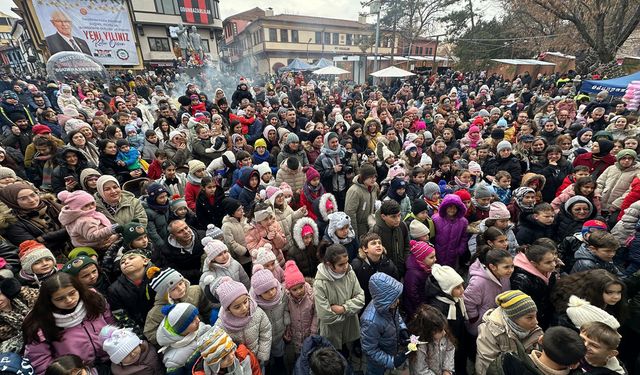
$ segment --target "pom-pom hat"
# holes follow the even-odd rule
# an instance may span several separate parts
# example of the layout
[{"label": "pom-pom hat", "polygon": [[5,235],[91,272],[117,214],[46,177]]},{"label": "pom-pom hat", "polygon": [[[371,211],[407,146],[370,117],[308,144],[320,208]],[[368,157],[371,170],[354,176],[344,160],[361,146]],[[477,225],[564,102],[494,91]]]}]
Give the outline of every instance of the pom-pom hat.
[{"label": "pom-pom hat", "polygon": [[222,307],[226,309],[238,298],[244,295],[248,295],[248,292],[246,288],[242,283],[238,282],[227,276],[222,276],[219,280],[215,288],[216,295],[217,295]]},{"label": "pom-pom hat", "polygon": [[228,355],[235,352],[237,346],[226,332],[219,326],[213,326],[204,334],[197,339],[197,343],[206,366],[213,366],[214,368],[219,367],[219,363]]},{"label": "pom-pom hat", "polygon": [[51,251],[42,244],[36,241],[32,240],[28,240],[22,242],[19,247],[19,257],[22,269],[28,274],[33,274],[32,267],[37,261],[43,258],[47,258],[51,259],[55,261],[55,258]]},{"label": "pom-pom hat", "polygon": [[149,284],[154,291],[156,291],[158,297],[165,299],[169,299],[169,294],[180,282],[184,280],[188,287],[189,282],[179,272],[172,268],[166,268],[161,270],[157,267],[149,267],[146,273],[148,278],[151,280]]},{"label": "pom-pom hat", "polygon": [[258,296],[272,289],[273,288],[277,288],[279,284],[278,280],[276,280],[272,272],[261,265],[259,263],[253,267],[253,273],[251,279],[251,286],[255,293]]},{"label": "pom-pom hat", "polygon": [[620,324],[616,318],[610,314],[598,307],[593,305],[589,302],[574,295],[572,295],[569,299],[566,310],[567,315],[576,328],[581,328],[582,325],[591,322],[601,322],[616,330],[620,328]]}]

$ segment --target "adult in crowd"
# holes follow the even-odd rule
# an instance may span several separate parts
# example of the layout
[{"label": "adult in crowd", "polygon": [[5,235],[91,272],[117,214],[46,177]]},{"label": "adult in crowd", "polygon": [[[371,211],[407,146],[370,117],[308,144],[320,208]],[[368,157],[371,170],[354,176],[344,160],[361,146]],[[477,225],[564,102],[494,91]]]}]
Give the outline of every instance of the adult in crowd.
[{"label": "adult in crowd", "polygon": [[97,193],[95,193],[96,207],[97,211],[103,213],[109,220],[112,224],[118,224],[123,226],[137,219],[138,222],[146,225],[148,221],[146,213],[139,199],[136,198],[134,194],[127,191],[122,190],[120,184],[116,178],[110,175],[103,175],[97,181]]}]

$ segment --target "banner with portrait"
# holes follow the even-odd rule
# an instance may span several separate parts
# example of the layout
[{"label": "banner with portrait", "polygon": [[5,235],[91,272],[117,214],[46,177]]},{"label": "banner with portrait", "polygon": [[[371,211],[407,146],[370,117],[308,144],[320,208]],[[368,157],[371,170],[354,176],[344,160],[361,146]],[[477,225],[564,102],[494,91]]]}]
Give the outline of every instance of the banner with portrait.
[{"label": "banner with portrait", "polygon": [[133,29],[130,20],[126,0],[83,0],[57,1],[35,0],[33,5],[44,35],[46,43],[51,54],[63,51],[72,51],[81,52],[91,56],[104,65],[138,65],[139,61]]}]

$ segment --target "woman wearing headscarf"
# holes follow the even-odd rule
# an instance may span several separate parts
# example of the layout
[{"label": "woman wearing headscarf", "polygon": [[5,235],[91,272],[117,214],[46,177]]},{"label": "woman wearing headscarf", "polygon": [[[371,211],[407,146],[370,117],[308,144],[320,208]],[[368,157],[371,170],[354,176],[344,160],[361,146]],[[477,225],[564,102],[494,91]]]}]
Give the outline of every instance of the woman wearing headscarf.
[{"label": "woman wearing headscarf", "polygon": [[114,176],[121,184],[133,178],[134,175],[140,172],[134,171],[130,171],[124,166],[117,164],[117,155],[118,149],[115,141],[110,139],[100,141],[98,146],[100,155],[99,156],[98,169],[102,174]]},{"label": "woman wearing headscarf", "polygon": [[123,226],[132,222],[135,218],[141,223],[146,225],[148,221],[147,215],[143,206],[140,201],[130,192],[121,190],[121,187],[116,178],[110,175],[102,175],[97,182],[97,192],[94,196],[96,201],[96,210],[104,214],[112,224],[119,224]]},{"label": "woman wearing headscarf", "polygon": [[18,182],[8,185],[0,190],[0,201],[9,208],[0,212],[0,223],[6,226],[4,230],[4,236],[12,243],[17,246],[28,240],[35,240],[43,244],[48,248],[61,253],[67,248],[69,237],[64,227],[60,224],[58,217],[61,207],[55,200],[53,196],[47,194],[42,195],[30,184],[23,182]]},{"label": "woman wearing headscarf", "polygon": [[591,152],[584,153],[577,156],[576,157],[573,162],[573,166],[584,165],[588,167],[593,178],[596,179],[610,166],[616,162],[616,158],[612,155],[610,153],[614,146],[612,141],[605,139],[601,139],[592,143],[592,148]]}]

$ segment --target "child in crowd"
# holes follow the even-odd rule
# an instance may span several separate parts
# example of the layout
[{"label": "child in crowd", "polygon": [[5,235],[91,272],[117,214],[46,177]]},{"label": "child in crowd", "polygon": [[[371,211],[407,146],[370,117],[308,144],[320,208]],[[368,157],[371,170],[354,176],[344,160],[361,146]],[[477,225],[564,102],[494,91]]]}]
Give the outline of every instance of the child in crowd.
[{"label": "child in crowd", "polygon": [[326,193],[324,187],[321,183],[319,172],[314,167],[309,167],[306,172],[306,182],[305,182],[300,195],[300,206],[307,207],[308,217],[317,221],[318,217],[314,209],[315,202]]},{"label": "child in crowd", "polygon": [[371,276],[368,285],[371,291],[372,301],[366,307],[361,317],[362,350],[367,360],[367,373],[372,375],[383,374],[388,370],[399,368],[405,362],[406,358],[404,345],[398,345],[408,337],[407,329],[398,309],[403,289],[403,285],[398,281],[385,273],[377,272]]},{"label": "child in crowd", "polygon": [[237,198],[248,213],[253,210],[256,203],[256,196],[259,190],[259,183],[260,179],[258,171],[251,168],[246,168],[241,171],[240,178],[236,181],[236,185],[239,189]]},{"label": "child in crowd", "polygon": [[337,211],[338,207],[337,201],[334,195],[330,193],[326,193],[321,195],[319,199],[315,200],[313,204],[313,212],[316,216],[315,220],[318,226],[318,230],[320,235],[322,236],[326,233],[326,229],[329,223],[329,215]]},{"label": "child in crowd", "polygon": [[519,222],[521,217],[533,214],[536,199],[536,195],[535,191],[531,188],[527,187],[519,187],[514,190],[512,195],[513,199],[512,202],[507,205],[508,210],[509,210],[512,223],[517,226]]},{"label": "child in crowd", "polygon": [[454,336],[450,331],[446,317],[436,308],[429,305],[423,304],[418,307],[414,316],[409,322],[408,328],[409,332],[412,336],[412,342],[415,341],[415,349],[411,349],[411,344],[409,344],[409,369],[411,375],[432,374],[455,374],[455,346],[457,342]]},{"label": "child in crowd", "polygon": [[276,220],[271,206],[266,203],[261,203],[256,205],[250,229],[246,233],[246,244],[255,265],[256,258],[258,254],[258,249],[263,247],[267,244],[271,246],[271,250],[275,254],[277,261],[281,267],[284,266],[284,256],[282,251],[285,247],[286,243],[286,239],[283,231],[280,225]]},{"label": "child in crowd", "polygon": [[323,258],[323,262],[319,265],[314,284],[315,309],[318,315],[319,334],[329,340],[334,346],[344,353],[348,353],[348,344],[360,339],[360,326],[357,315],[364,306],[364,292],[357,281],[357,277],[349,265],[347,249],[342,244],[332,244],[326,248]]},{"label": "child in crowd", "polygon": [[[418,221],[415,225],[421,224],[425,226],[427,230],[428,241],[432,240],[435,236],[435,227],[432,219],[429,214],[429,205],[422,199],[417,199],[412,202],[412,206],[411,213],[403,219],[406,225],[411,229],[411,225],[414,221]],[[424,229],[420,228],[420,232],[424,234]],[[413,240],[418,238],[412,235]]]},{"label": "child in crowd", "polygon": [[585,177],[590,177],[589,167],[583,165],[579,165],[574,167],[573,172],[568,174],[564,179],[562,183],[556,191],[555,196],[557,197],[561,193],[569,186],[575,183],[579,179]]},{"label": "child in crowd", "polygon": [[129,143],[130,147],[134,148],[141,152],[144,145],[145,138],[142,135],[138,134],[138,125],[134,123],[130,123],[125,126],[126,139]]},{"label": "child in crowd", "polygon": [[86,288],[68,274],[59,272],[45,280],[40,288],[39,296],[33,308],[25,318],[22,327],[26,346],[25,355],[30,361],[37,374],[44,374],[47,368],[56,358],[69,354],[78,355],[86,365],[100,366],[103,371],[108,371],[108,356],[100,346],[99,332],[105,326],[114,322],[108,305],[103,296],[96,292]]},{"label": "child in crowd", "polygon": [[596,231],[590,234],[587,240],[575,254],[574,258],[575,262],[570,272],[573,273],[593,269],[604,269],[618,276],[622,276],[622,272],[619,270],[618,266],[614,264],[613,259],[616,254],[619,244],[614,235],[605,231]]},{"label": "child in crowd", "polygon": [[352,228],[350,218],[344,212],[338,211],[328,215],[329,223],[323,238],[323,246],[328,246],[332,244],[340,244],[346,248],[349,256],[349,260],[353,260],[357,255],[359,247],[359,243]]},{"label": "child in crowd", "polygon": [[56,261],[53,253],[42,244],[33,240],[28,240],[21,243],[19,247],[19,256],[21,269],[17,277],[23,285],[38,289],[43,282],[58,271]]},{"label": "child in crowd", "polygon": [[531,172],[526,173],[522,176],[522,180],[520,186],[525,187],[529,187],[533,189],[536,193],[536,203],[542,202],[542,191],[546,182],[546,178],[542,174],[538,174]]},{"label": "child in crowd", "polygon": [[275,186],[276,182],[271,168],[266,161],[259,164],[255,164],[253,168],[259,172],[260,180],[260,189],[265,189],[270,186]]},{"label": "child in crowd", "polygon": [[245,233],[251,228],[244,214],[244,209],[239,201],[232,198],[228,197],[224,199],[222,207],[225,214],[222,221],[222,229],[224,236],[224,242],[228,245],[234,256],[242,266],[247,274],[251,272],[252,262],[251,254],[247,250]]},{"label": "child in crowd", "polygon": [[286,372],[284,360],[285,348],[285,344],[283,338],[285,330],[290,324],[290,319],[288,307],[288,297],[280,280],[276,279],[271,271],[265,268],[262,265],[258,264],[253,267],[253,273],[251,279],[251,288],[248,294],[266,314],[271,324],[272,336],[269,365],[269,373],[277,374]]},{"label": "child in crowd", "polygon": [[254,265],[260,265],[272,272],[273,276],[280,282],[283,282],[284,278],[284,272],[282,268],[277,261],[277,258],[269,244],[265,244],[264,246],[254,251],[256,255]]},{"label": "child in crowd", "polygon": [[508,171],[500,170],[495,174],[495,178],[492,184],[492,186],[499,200],[506,205],[510,203],[511,199],[511,176]]},{"label": "child in crowd", "polygon": [[556,213],[559,213],[561,207],[571,198],[578,195],[585,197],[592,203],[599,213],[601,209],[601,202],[599,194],[596,193],[596,182],[590,177],[581,177],[562,191],[560,194],[555,197],[551,203]]},{"label": "child in crowd", "polygon": [[193,375],[214,374],[230,374],[237,375],[260,374],[261,370],[259,361],[253,352],[247,348],[244,344],[236,345],[228,334],[220,327],[214,326],[198,338],[197,344],[201,355],[193,369]]},{"label": "child in crowd", "polygon": [[165,160],[162,164],[162,172],[163,174],[157,182],[165,186],[171,197],[176,196],[184,196],[187,182],[187,174],[180,172],[179,174],[176,170],[177,167],[174,161],[169,160]]},{"label": "child in crowd", "polygon": [[506,236],[496,228],[492,227],[482,234],[482,242],[486,243],[475,254],[475,259],[469,269],[469,281],[463,297],[469,318],[467,325],[468,332],[475,337],[478,333],[477,328],[483,316],[488,310],[496,307],[495,300],[498,294],[511,289],[510,277],[513,272],[513,259],[505,246],[506,242]]},{"label": "child in crowd", "polygon": [[156,267],[151,267],[146,271],[147,276],[150,280],[149,285],[156,293],[155,299],[155,303],[147,315],[144,327],[144,334],[150,343],[154,344],[160,344],[156,335],[158,328],[166,314],[162,311],[165,305],[185,302],[196,307],[201,315],[201,320],[207,322],[212,308],[211,303],[206,298],[202,289],[198,285],[193,285],[178,272],[172,268],[166,268],[162,270]]},{"label": "child in crowd", "polygon": [[411,240],[410,243],[410,253],[406,259],[406,272],[404,276],[404,292],[403,305],[409,321],[412,319],[414,313],[420,304],[425,303],[426,299],[425,290],[424,286],[427,279],[431,273],[431,267],[436,263],[436,254],[435,249],[429,242]]},{"label": "child in crowd", "polygon": [[250,279],[247,274],[238,261],[232,258],[227,247],[224,242],[210,237],[206,237],[201,240],[206,257],[203,263],[203,272],[200,278],[199,285],[202,290],[210,289],[213,293],[219,279],[224,276],[228,276],[234,280],[242,283],[246,287],[250,287]]},{"label": "child in crowd", "polygon": [[273,209],[276,220],[282,229],[286,240],[286,244],[282,250],[284,253],[288,253],[289,249],[293,246],[292,228],[294,223],[301,218],[307,216],[308,214],[307,208],[303,206],[294,211],[286,200],[284,192],[280,189],[275,187],[269,187],[264,192],[264,198],[268,200]]},{"label": "child in crowd", "polygon": [[[151,165],[154,165],[153,171],[157,172],[153,174],[148,173],[148,177],[155,180],[159,178],[162,172],[161,167],[162,162],[167,159],[166,152],[159,150],[162,144],[154,130],[149,129],[145,131],[144,135],[144,139],[143,146],[141,150],[143,159],[150,163],[149,172],[152,170]],[[158,158],[159,155],[161,159],[155,162]]]},{"label": "child in crowd", "polygon": [[115,375],[139,374],[150,375],[163,373],[165,369],[162,364],[154,347],[147,342],[139,339],[134,332],[128,329],[120,328],[111,325],[107,325],[101,329],[100,336],[103,350],[108,354],[111,362],[111,373]]},{"label": "child in crowd", "polygon": [[458,169],[453,177],[453,181],[448,184],[448,187],[454,192],[459,190],[466,189],[465,190],[470,188],[472,183],[472,176],[470,172],[466,169]]},{"label": "child in crowd", "polygon": [[409,198],[412,203],[414,201],[422,196],[425,182],[426,178],[426,173],[423,167],[415,166],[411,171],[410,180],[406,187],[406,194]]},{"label": "child in crowd", "polygon": [[400,213],[402,218],[406,217],[411,211],[411,202],[409,198],[406,193],[406,189],[407,183],[404,179],[398,177],[394,177],[391,181],[384,200],[393,200],[397,202],[400,206]]},{"label": "child in crowd", "polygon": [[516,237],[519,245],[529,245],[539,238],[554,238],[555,227],[554,226],[555,212],[552,206],[548,203],[539,203],[534,206],[533,213],[525,216],[521,216],[518,225]]},{"label": "child in crowd", "polygon": [[475,364],[475,374],[484,374],[492,361],[496,359],[502,352],[517,352],[519,344],[527,354],[534,349],[543,333],[542,329],[538,326],[536,316],[537,308],[535,303],[530,297],[519,290],[511,290],[499,294],[496,298],[497,308],[486,312],[478,328],[477,349]]},{"label": "child in crowd", "polygon": [[252,169],[253,167],[251,156],[249,153],[243,150],[239,150],[235,155],[236,161],[236,168],[233,172],[232,177],[233,181],[237,181],[241,176],[244,170]]},{"label": "child in crowd", "polygon": [[257,166],[265,163],[272,173],[274,169],[277,170],[276,165],[276,160],[270,153],[267,149],[267,144],[264,138],[260,138],[255,141],[254,146],[254,151],[252,155],[252,165]]},{"label": "child in crowd", "polygon": [[305,277],[314,277],[317,270],[317,266],[320,262],[318,255],[319,233],[318,227],[315,222],[309,217],[303,217],[296,222],[292,230],[293,234],[294,243],[287,255],[287,259],[291,259],[295,261],[296,266]]},{"label": "child in crowd", "polygon": [[202,322],[199,317],[199,312],[196,306],[189,303],[178,303],[176,304],[167,304],[162,307],[162,315],[164,316],[157,329],[157,333],[158,345],[162,348],[158,351],[163,354],[163,362],[168,374],[182,374],[190,372],[193,367],[200,356],[197,340],[207,332],[210,326]]},{"label": "child in crowd", "polygon": [[206,176],[201,179],[201,189],[196,198],[196,207],[195,211],[197,224],[196,227],[203,230],[210,224],[217,226],[221,226],[224,213],[222,206],[225,198],[225,194],[217,178]]},{"label": "child in crowd", "polygon": [[124,139],[119,139],[116,143],[118,150],[116,159],[119,165],[126,168],[130,171],[142,170],[142,166],[140,162],[141,158],[141,155],[137,148],[131,146],[128,140]]},{"label": "child in crowd", "polygon": [[205,165],[202,161],[193,159],[188,162],[189,170],[187,177],[187,181],[184,192],[184,196],[187,203],[187,206],[190,210],[195,212],[196,208],[196,204],[197,198],[202,186],[201,183],[203,177],[208,176]]},{"label": "child in crowd", "polygon": [[468,247],[471,254],[475,254],[479,244],[478,240],[480,235],[490,228],[495,228],[499,230],[501,234],[505,235],[507,239],[507,248],[510,253],[515,255],[518,244],[516,237],[513,231],[514,226],[510,222],[510,212],[503,202],[491,202],[489,217],[470,226],[468,232],[473,234],[468,242]]},{"label": "child in crowd", "polygon": [[626,370],[622,366],[617,358],[619,345],[621,340],[621,335],[615,329],[604,323],[599,321],[595,321],[584,324],[580,329],[580,337],[582,338],[587,349],[586,354],[580,362],[579,368],[585,373],[599,373],[626,374]]},{"label": "child in crowd", "polygon": [[61,211],[59,217],[60,223],[67,229],[73,245],[77,247],[82,246],[90,247],[105,251],[117,238],[116,233],[121,233],[123,228],[119,225],[112,225],[105,215],[96,211],[96,203],[94,197],[82,190],[78,190],[73,192],[63,191],[58,194],[58,198],[63,202],[64,206]]},{"label": "child in crowd", "polygon": [[464,255],[467,250],[467,231],[468,222],[465,217],[466,208],[458,195],[450,194],[443,199],[438,212],[433,217],[436,233],[435,242],[435,246],[438,250],[438,257],[441,264],[453,267],[458,267],[460,258]]},{"label": "child in crowd", "polygon": [[[305,174],[301,165],[298,157],[290,157],[284,160],[283,160],[276,175],[276,185],[280,185],[281,183],[285,182],[291,187],[292,191],[297,192],[303,188],[306,178]],[[302,153],[304,154],[306,159],[306,154]]]},{"label": "child in crowd", "polygon": [[406,224],[401,219],[400,206],[395,200],[385,200],[382,204],[375,216],[375,225],[371,228],[371,232],[376,233],[380,236],[381,241],[387,255],[397,268],[400,276],[404,275],[404,269],[406,256],[409,252],[409,231]]},{"label": "child in crowd", "polygon": [[428,206],[428,216],[432,217],[438,210],[441,202],[440,190],[439,186],[435,183],[430,181],[425,184],[423,189],[423,193],[422,197],[424,201]]},{"label": "child in crowd", "polygon": [[124,253],[134,250],[146,254],[146,256],[157,262],[160,255],[156,252],[152,243],[149,239],[146,230],[147,226],[138,222],[136,218],[134,221],[123,226],[122,229],[122,240],[113,244],[105,253],[101,263],[102,269],[110,275],[117,275],[118,263]]},{"label": "child in crowd", "polygon": [[85,255],[82,255],[70,260],[62,267],[60,271],[70,274],[80,282],[84,286],[89,289],[95,289],[103,295],[106,296],[109,283],[107,276],[102,272],[98,265],[97,261],[90,257]]},{"label": "child in crowd", "polygon": [[296,262],[290,260],[285,263],[284,280],[285,292],[288,298],[288,308],[290,319],[290,325],[285,328],[284,338],[286,342],[292,341],[295,346],[295,352],[297,356],[301,353],[303,342],[306,338],[318,332],[318,321],[314,305],[314,291],[310,284],[305,280],[304,276],[297,267]]},{"label": "child in crowd", "polygon": [[235,343],[247,345],[245,346],[254,353],[262,365],[269,361],[272,342],[272,328],[268,317],[265,313],[250,296],[245,286],[241,283],[233,280],[227,277],[222,277],[220,280],[216,289],[216,293],[221,304],[219,319],[216,321],[215,325],[223,328],[229,335]]},{"label": "child in crowd", "polygon": [[397,268],[391,259],[386,257],[384,248],[380,237],[377,233],[371,232],[362,236],[360,240],[360,246],[357,257],[351,261],[351,266],[356,275],[359,283],[365,294],[365,305],[368,305],[371,300],[371,294],[369,288],[369,282],[371,277],[378,272],[384,273],[389,275],[396,280],[400,279]]},{"label": "child in crowd", "polygon": [[480,220],[486,219],[489,215],[490,205],[495,193],[492,187],[488,185],[484,184],[479,184],[474,191],[474,195],[471,201],[471,205],[470,207],[471,213],[467,215],[469,222],[474,222]]},{"label": "child in crowd", "polygon": [[170,201],[170,221],[177,220],[183,220],[192,225],[196,223],[194,212],[188,208],[188,205],[184,197],[174,195]]},{"label": "child in crowd", "polygon": [[[468,318],[463,297],[464,291],[463,279],[452,267],[435,264],[431,268],[431,274],[427,280],[425,293],[428,304],[437,308],[446,317],[453,336],[460,343],[468,342],[469,338],[465,328]],[[456,350],[455,355],[455,364],[458,372],[466,373],[466,357],[463,347],[459,346]]]}]

